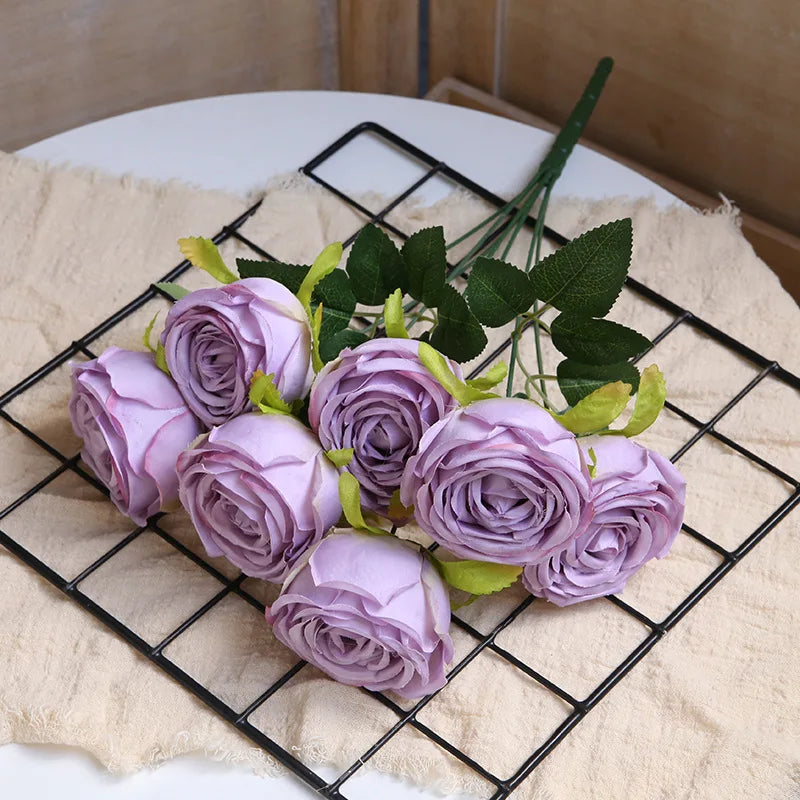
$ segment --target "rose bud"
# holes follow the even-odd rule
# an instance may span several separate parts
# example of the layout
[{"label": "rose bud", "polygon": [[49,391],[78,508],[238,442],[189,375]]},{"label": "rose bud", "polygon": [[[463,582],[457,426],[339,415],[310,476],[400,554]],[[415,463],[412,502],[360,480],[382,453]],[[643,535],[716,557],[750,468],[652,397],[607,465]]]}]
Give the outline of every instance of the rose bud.
[{"label": "rose bud", "polygon": [[224,556],[247,575],[275,582],[282,581],[297,559],[337,523],[341,514],[338,492],[338,471],[325,455],[313,432],[288,415],[249,413],[240,416],[214,429],[178,458],[179,493],[209,556]]},{"label": "rose bud", "polygon": [[580,440],[585,452],[591,447],[596,458],[596,475],[593,481],[594,516],[587,529],[563,550],[542,563],[525,567],[522,581],[530,592],[560,606],[564,606],[621,591],[630,577],[646,562],[666,555],[679,531],[683,520],[686,482],[671,462],[659,454],[622,437],[598,436]]},{"label": "rose bud", "polygon": [[[398,338],[378,338],[343,351],[340,358],[326,365],[317,376],[312,387],[309,404],[309,420],[325,448],[331,450],[353,448],[354,454],[347,468],[357,479],[361,487],[361,500],[364,507],[378,513],[386,513],[393,495],[399,488],[404,467],[408,459],[416,453],[420,440],[427,429],[458,405],[418,358],[419,341]],[[458,363],[448,362],[456,377],[461,381],[462,373]]]},{"label": "rose bud", "polygon": [[69,404],[69,413],[75,433],[85,441],[80,456],[110,492],[110,498],[121,512],[140,525],[166,505],[177,500],[178,478],[175,470],[178,454],[202,431],[199,422],[189,410],[170,378],[156,366],[153,355],[110,347],[97,358],[86,363],[72,363],[72,393]]},{"label": "rose bud", "polygon": [[170,372],[188,405],[206,426],[218,425],[251,408],[248,396],[251,378],[256,369],[273,375],[277,388],[287,402],[306,396],[313,374],[310,354],[311,334],[306,313],[299,301],[288,289],[277,282],[266,278],[250,278],[214,288],[194,291],[177,301],[170,309],[161,338]]},{"label": "rose bud", "polygon": [[406,698],[419,698],[445,686],[445,667],[455,653],[449,633],[450,607],[447,588],[431,563],[417,546],[388,535],[379,536],[348,530],[336,532],[322,540],[288,577],[278,598],[266,612],[276,637],[303,658],[339,682],[379,691],[391,690]]},{"label": "rose bud", "polygon": [[574,436],[537,405],[525,399],[498,398],[478,401],[457,410],[430,428],[421,440],[418,454],[409,460],[402,478],[401,497],[403,505],[414,505],[417,524],[436,541],[459,558],[518,565],[543,561],[584,530],[592,514],[589,475]]}]

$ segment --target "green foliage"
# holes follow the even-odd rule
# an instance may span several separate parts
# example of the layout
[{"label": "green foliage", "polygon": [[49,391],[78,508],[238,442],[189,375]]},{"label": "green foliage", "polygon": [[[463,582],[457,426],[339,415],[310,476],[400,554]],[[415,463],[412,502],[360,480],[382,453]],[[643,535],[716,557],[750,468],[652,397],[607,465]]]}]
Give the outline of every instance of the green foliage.
[{"label": "green foliage", "polygon": [[640,434],[654,423],[663,407],[666,399],[666,382],[663,374],[654,363],[644,369],[642,373],[636,402],[632,416],[627,424],[620,432],[624,435],[630,437]]},{"label": "green foliage", "polygon": [[383,529],[367,524],[364,518],[360,500],[360,486],[356,478],[350,472],[342,472],[339,477],[339,497],[345,518],[350,526],[354,529],[379,535],[388,534]]},{"label": "green foliage", "polygon": [[487,391],[495,387],[505,379],[508,373],[508,366],[503,362],[497,362],[482,376],[472,379],[467,379],[465,382],[467,386],[481,391]]},{"label": "green foliage", "polygon": [[254,406],[264,414],[281,414],[288,415],[292,414],[292,408],[282,397],[276,385],[274,373],[266,374],[258,369],[252,375],[250,384],[249,399]]},{"label": "green foliage", "polygon": [[190,290],[175,283],[169,282],[162,282],[153,284],[154,287],[167,294],[174,300],[179,300],[186,295],[190,294]]},{"label": "green foliage", "polygon": [[397,289],[386,298],[383,314],[385,331],[388,338],[403,338],[408,339],[409,335],[404,323],[404,314],[401,289]]},{"label": "green foliage", "polygon": [[359,331],[348,328],[346,328],[326,338],[322,338],[319,345],[319,356],[324,364],[337,358],[342,350],[346,348],[353,348],[369,339],[369,337]]},{"label": "green foliage", "polygon": [[470,310],[462,295],[453,286],[445,285],[438,308],[438,321],[430,335],[430,344],[440,352],[456,361],[463,363],[479,355],[487,345],[487,338],[482,327]]},{"label": "green foliage", "polygon": [[561,313],[551,324],[552,344],[567,358],[587,364],[602,365],[618,363],[636,357],[648,349],[652,343],[645,337],[630,328],[611,321],[593,318],[574,313]]},{"label": "green foliage", "polygon": [[510,264],[500,260],[478,257],[472,267],[465,294],[471,310],[479,322],[489,327],[500,327],[529,310],[535,299],[535,294],[530,280],[525,272]]},{"label": "green foliage", "polygon": [[404,243],[401,252],[408,274],[408,295],[432,309],[437,306],[444,286],[447,269],[446,252],[443,228],[438,226],[421,230],[415,233]]},{"label": "green foliage", "polygon": [[385,298],[398,287],[405,293],[408,287],[408,275],[405,263],[397,248],[385,232],[374,224],[369,224],[362,229],[353,244],[347,261],[346,270],[352,282],[353,291],[358,301],[367,305],[382,305]]},{"label": "green foliage", "polygon": [[423,364],[444,389],[463,407],[476,400],[492,398],[498,396],[483,391],[474,385],[460,381],[453,372],[444,356],[428,343],[420,342],[418,350],[418,357]]},{"label": "green foliage", "polygon": [[575,312],[591,317],[604,317],[614,304],[624,282],[630,262],[632,249],[632,231],[631,220],[627,218],[608,223],[583,234],[544,259],[532,270],[531,277],[536,297],[562,311]]},{"label": "green foliage", "polygon": [[602,430],[616,420],[626,407],[630,398],[631,384],[615,381],[601,386],[586,396],[571,408],[562,414],[553,416],[566,428],[577,435],[588,435]]},{"label": "green foliage", "polygon": [[521,566],[509,565],[470,560],[458,561],[442,561],[434,558],[434,563],[445,581],[451,586],[474,595],[486,595],[500,591],[512,585],[523,571]]},{"label": "green foliage", "polygon": [[581,400],[606,384],[619,381],[631,385],[631,393],[636,393],[639,383],[639,373],[635,366],[629,362],[623,362],[607,365],[588,365],[568,359],[559,362],[557,369],[557,375],[559,387],[567,402],[572,406],[576,406]]},{"label": "green foliage", "polygon": [[344,448],[340,449],[330,450],[325,452],[326,457],[336,466],[341,468],[347,466],[353,458],[354,452],[354,448]]},{"label": "green foliage", "polygon": [[237,276],[227,267],[222,259],[216,244],[211,240],[201,237],[188,237],[177,240],[182,254],[192,265],[205,271],[221,283],[228,284],[238,280]]}]

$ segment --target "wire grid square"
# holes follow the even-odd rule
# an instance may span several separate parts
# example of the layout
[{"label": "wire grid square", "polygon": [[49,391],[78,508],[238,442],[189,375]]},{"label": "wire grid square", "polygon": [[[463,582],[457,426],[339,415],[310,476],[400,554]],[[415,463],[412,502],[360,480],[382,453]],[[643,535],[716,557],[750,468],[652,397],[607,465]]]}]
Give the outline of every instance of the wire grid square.
[{"label": "wire grid square", "polygon": [[[6,480],[13,497],[2,497],[0,543],[109,627],[215,711],[325,797],[346,798],[342,790],[380,748],[393,748],[410,733],[472,769],[484,782],[492,798],[507,798],[568,733],[727,572],[800,502],[800,485],[794,476],[720,432],[728,420],[741,422],[741,409],[748,405],[767,382],[797,394],[800,378],[633,279],[628,279],[622,302],[632,302],[633,295],[657,308],[664,328],[651,336],[655,345],[677,330],[700,336],[746,363],[746,383],[721,409],[684,408],[669,402],[663,418],[676,447],[672,460],[701,458],[705,446],[722,446],[780,482],[783,490],[773,496],[757,526],[731,541],[706,520],[685,524],[678,553],[687,543],[712,557],[709,569],[668,608],[646,613],[629,601],[613,596],[574,613],[628,614],[632,632],[621,651],[608,655],[609,673],[599,676],[548,675],[547,658],[537,661],[513,635],[515,622],[524,614],[541,613],[546,626],[547,610],[521,591],[510,591],[489,615],[475,607],[463,609],[452,618],[459,654],[450,670],[448,687],[411,705],[386,694],[366,692],[390,713],[361,757],[332,780],[326,779],[278,742],[274,726],[262,724],[270,716],[269,699],[281,690],[291,691],[296,675],[313,668],[286,655],[271,661],[263,681],[268,684],[257,698],[246,697],[237,691],[235,662],[227,676],[209,676],[195,670],[188,657],[193,639],[225,618],[245,631],[270,597],[250,581],[205,556],[177,516],[156,514],[145,528],[134,528],[101,554],[87,552],[88,563],[76,574],[75,563],[59,569],[46,562],[48,552],[29,550],[14,524],[15,516],[35,507],[39,493],[65,479],[80,480],[107,494],[72,452],[75,443],[61,439],[25,416],[24,393],[62,381],[68,359],[90,358],[156,304],[164,294],[152,286],[39,369],[0,396],[0,447],[10,436],[26,438],[32,456],[20,465],[27,470],[35,462],[34,485]],[[301,168],[303,173],[342,200],[358,217],[378,224],[401,241],[408,236],[386,217],[429,182],[459,186],[495,208],[504,201],[432,156],[375,123],[361,123]],[[456,726],[438,733],[424,723],[428,703],[446,703],[448,695],[468,683],[471,665],[487,658],[500,671],[510,670],[521,687],[534,687],[564,712],[552,718],[553,729],[517,757],[512,772],[501,777],[457,746],[461,733]],[[142,636],[83,591],[113,566],[114,557],[146,540],[178,552],[189,566],[202,572],[209,588],[183,620],[172,619]],[[412,163],[413,181],[382,209],[370,209],[325,178],[324,164],[361,136],[391,146],[394,159],[402,155]],[[213,240],[221,246],[233,240],[250,248],[258,257],[274,259],[268,249],[249,239],[240,229],[261,203],[257,203],[218,232]],[[473,371],[477,375],[510,345],[506,340],[482,358]],[[191,266],[184,260],[162,279],[171,282]],[[548,228],[544,232],[553,246],[564,245],[566,238]],[[344,244],[353,244],[354,232]]]}]

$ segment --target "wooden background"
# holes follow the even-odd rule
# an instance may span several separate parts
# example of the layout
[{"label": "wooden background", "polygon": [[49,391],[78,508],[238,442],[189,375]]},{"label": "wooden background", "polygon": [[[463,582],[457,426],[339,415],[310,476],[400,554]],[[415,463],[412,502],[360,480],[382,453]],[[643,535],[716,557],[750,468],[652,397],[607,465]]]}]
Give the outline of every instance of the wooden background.
[{"label": "wooden background", "polygon": [[725,194],[761,223],[791,237],[800,236],[800,2],[796,0],[434,0],[424,3],[422,32],[428,34],[427,69],[419,73],[420,3],[412,0],[23,0],[0,1],[0,149],[12,150],[70,127],[133,109],[192,97],[261,90],[323,88],[415,95],[449,77],[461,79],[497,101],[505,101],[557,124],[563,122],[598,58],[613,55],[617,65],[587,132],[595,143],[705,195]]}]

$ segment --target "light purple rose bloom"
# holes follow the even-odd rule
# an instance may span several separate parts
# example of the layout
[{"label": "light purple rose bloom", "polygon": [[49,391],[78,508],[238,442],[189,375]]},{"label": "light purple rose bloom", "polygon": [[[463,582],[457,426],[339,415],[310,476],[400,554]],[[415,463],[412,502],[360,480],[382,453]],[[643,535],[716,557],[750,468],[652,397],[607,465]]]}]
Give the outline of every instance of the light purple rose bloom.
[{"label": "light purple rose bloom", "polygon": [[379,691],[391,690],[406,698],[419,698],[445,685],[445,665],[452,660],[454,649],[449,633],[450,607],[447,588],[428,558],[414,545],[391,536],[373,536],[350,530],[333,533],[316,546],[287,579],[281,593],[266,614],[277,639],[338,682]]},{"label": "light purple rose bloom", "polygon": [[111,499],[120,511],[139,525],[144,525],[149,517],[177,499],[178,481],[175,464],[179,454],[202,431],[199,422],[189,410],[170,378],[156,366],[152,354],[109,347],[101,356],[88,362],[72,364],[72,393],[69,404],[69,413],[75,433],[85,441],[80,455],[97,477],[109,490]]},{"label": "light purple rose bloom", "polygon": [[593,481],[594,516],[585,532],[563,550],[544,562],[524,569],[523,582],[532,594],[563,606],[621,591],[630,577],[646,562],[666,555],[679,531],[683,520],[685,500],[685,481],[672,463],[659,454],[622,437],[600,436],[580,440],[586,453],[591,446],[597,459],[596,475]]},{"label": "light purple rose bloom", "polygon": [[528,400],[509,398],[481,400],[455,411],[427,431],[420,444],[418,454],[408,462],[402,479],[401,498],[404,505],[414,505],[417,524],[431,537],[457,557],[509,564],[538,563],[558,551],[585,529],[592,515],[589,475],[574,436],[543,410]]},{"label": "light purple rose bloom", "polygon": [[[378,338],[343,351],[340,358],[326,365],[316,378],[312,387],[309,404],[309,421],[326,449],[354,448],[354,455],[347,468],[357,479],[361,487],[361,499],[364,507],[379,513],[386,512],[393,494],[399,488],[404,467],[408,459],[415,454],[420,441],[426,430],[458,405],[418,358],[419,342],[410,339]],[[463,378],[460,365],[449,362],[457,378]]]},{"label": "light purple rose bloom", "polygon": [[247,575],[275,582],[282,581],[298,558],[323,537],[338,521],[342,512],[338,494],[338,471],[325,455],[313,433],[293,417],[248,412],[216,428],[178,458],[180,500],[190,516],[208,554],[212,556],[224,556]]},{"label": "light purple rose bloom", "polygon": [[251,378],[256,369],[275,376],[276,385],[284,399],[289,402],[306,396],[313,376],[310,357],[311,335],[306,313],[299,301],[286,287],[268,278],[249,278],[219,287],[194,291],[177,301],[170,309],[161,338],[170,372],[188,405],[206,426],[218,425],[251,408],[248,397]]}]

